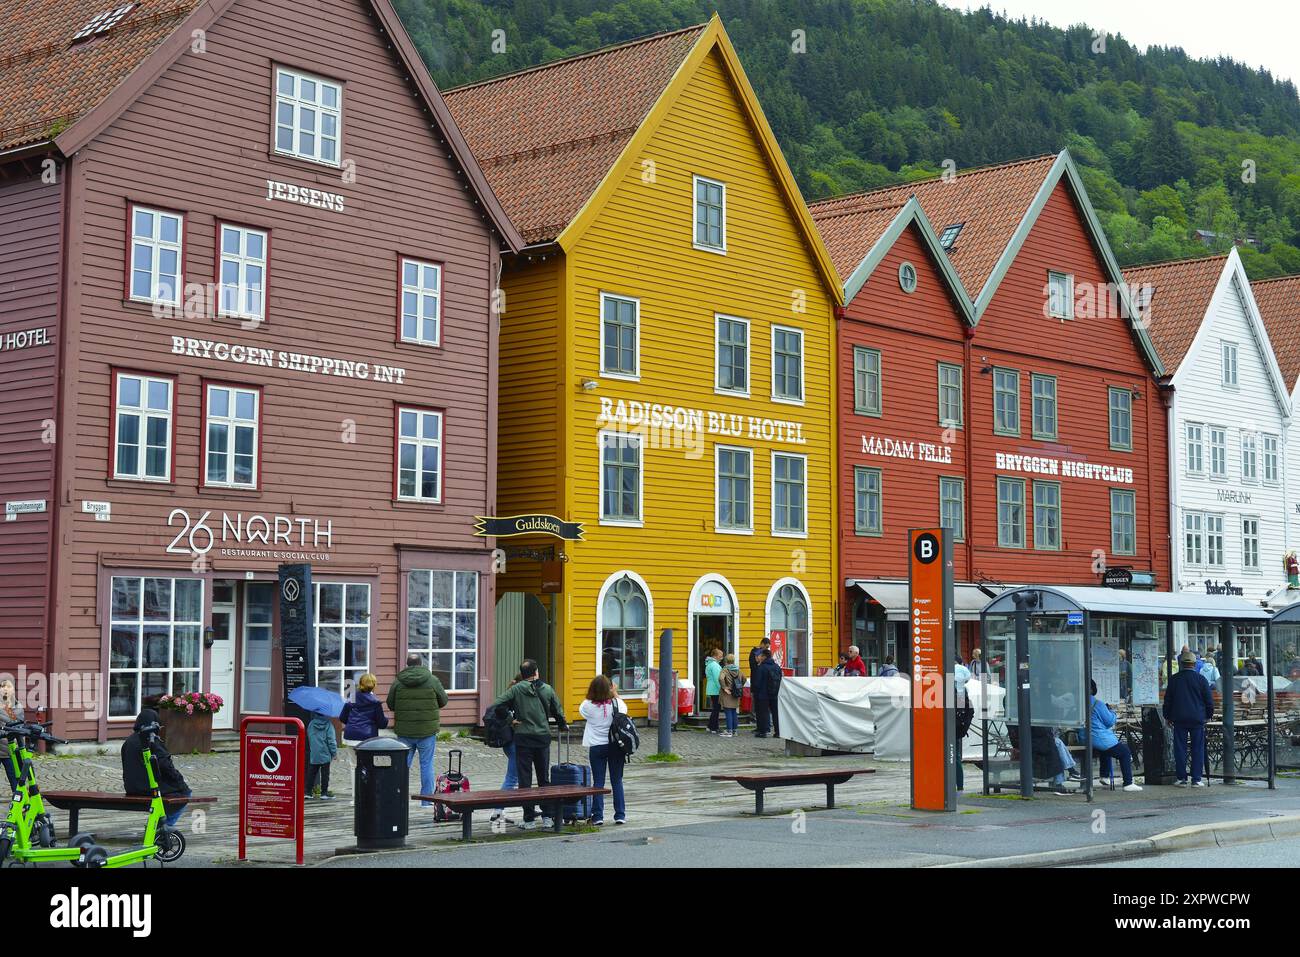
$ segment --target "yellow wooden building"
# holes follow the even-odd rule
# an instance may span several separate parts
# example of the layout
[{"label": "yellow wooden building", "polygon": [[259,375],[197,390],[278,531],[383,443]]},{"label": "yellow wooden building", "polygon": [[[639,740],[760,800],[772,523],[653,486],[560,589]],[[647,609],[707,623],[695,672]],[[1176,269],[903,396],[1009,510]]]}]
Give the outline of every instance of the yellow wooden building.
[{"label": "yellow wooden building", "polygon": [[746,674],[748,650],[773,631],[787,644],[785,666],[803,675],[834,662],[838,621],[835,471],[834,311],[840,292],[837,276],[727,35],[717,17],[707,24],[620,45],[445,93],[446,99],[504,206],[530,246],[503,264],[497,515],[547,514],[584,525],[585,537],[573,542],[542,534],[501,540],[508,566],[498,581],[498,685],[525,652],[538,659],[571,715],[598,671],[614,678],[637,715],[663,629],[674,630],[674,666],[692,683],[702,679],[702,658],[714,644],[734,653]]}]

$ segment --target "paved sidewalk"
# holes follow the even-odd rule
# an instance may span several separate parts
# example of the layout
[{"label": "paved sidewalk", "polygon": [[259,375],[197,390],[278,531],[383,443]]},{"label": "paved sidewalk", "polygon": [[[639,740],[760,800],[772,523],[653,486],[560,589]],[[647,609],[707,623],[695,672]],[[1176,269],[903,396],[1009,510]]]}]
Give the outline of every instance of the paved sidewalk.
[{"label": "paved sidewalk", "polygon": [[[1176,826],[1300,812],[1300,781],[1285,778],[1276,792],[1256,786],[1216,786],[1200,791],[1151,786],[1139,794],[1104,791],[1091,806],[1081,798],[1046,794],[1027,802],[1013,795],[962,794],[957,815],[937,815],[909,809],[910,769],[907,763],[877,762],[869,755],[820,758],[786,757],[782,741],[746,735],[729,740],[694,730],[677,730],[672,741],[681,762],[653,763],[654,729],[649,729],[625,777],[629,819],[627,827],[572,828],[564,838],[538,832],[494,834],[485,814],[475,815],[476,843],[460,847],[460,823],[435,824],[432,811],[412,802],[407,852],[335,857],[337,850],[354,847],[352,799],[354,752],[342,748],[331,772],[336,800],[307,802],[307,864],[428,866],[449,863],[440,852],[456,851],[455,864],[502,862],[504,854],[542,866],[583,863],[586,846],[656,847],[633,855],[625,863],[706,863],[711,839],[779,845],[782,863],[912,866],[987,858],[1146,837]],[[237,865],[238,754],[228,752],[201,756],[177,756],[176,762],[197,794],[217,796],[219,804],[187,813],[182,823],[191,844],[181,866]],[[768,817],[755,820],[753,794],[731,783],[710,781],[710,775],[756,768],[776,770],[847,767],[876,769],[836,788],[838,810],[820,810],[825,789],[814,787],[771,790],[766,799]],[[104,755],[38,758],[37,778],[45,789],[120,790],[120,764],[115,747]],[[438,742],[437,770],[445,770],[448,749],[464,751],[463,767],[475,790],[499,788],[506,767],[503,753],[469,737]],[[144,824],[143,814],[84,812],[81,825],[105,841],[138,839]],[[292,863],[292,843],[251,840],[249,866]],[[586,750],[574,744],[573,760],[586,764]],[[55,810],[56,825],[63,829],[67,816]],[[968,786],[978,788],[978,776],[967,772]],[[552,747],[552,762],[561,760],[562,747]],[[413,769],[412,788],[418,786],[418,769]]]}]

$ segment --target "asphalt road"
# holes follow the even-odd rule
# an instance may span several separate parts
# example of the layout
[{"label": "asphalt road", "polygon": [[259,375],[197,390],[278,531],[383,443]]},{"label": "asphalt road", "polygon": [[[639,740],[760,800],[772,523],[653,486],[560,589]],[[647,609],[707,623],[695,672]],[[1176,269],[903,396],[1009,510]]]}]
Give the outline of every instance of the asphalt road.
[{"label": "asphalt road", "polygon": [[1102,867],[1161,869],[1208,868],[1230,870],[1245,868],[1294,868],[1300,860],[1300,837],[1290,839],[1198,849],[1119,861],[1110,864],[1086,865],[1091,868]]}]

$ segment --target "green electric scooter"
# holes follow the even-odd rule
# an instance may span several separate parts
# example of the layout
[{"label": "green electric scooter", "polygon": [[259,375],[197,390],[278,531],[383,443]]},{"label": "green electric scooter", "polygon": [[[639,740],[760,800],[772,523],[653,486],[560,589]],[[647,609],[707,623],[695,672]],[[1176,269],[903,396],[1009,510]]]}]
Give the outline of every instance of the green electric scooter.
[{"label": "green electric scooter", "polygon": [[58,847],[53,824],[44,806],[43,800],[35,779],[32,745],[36,739],[56,744],[68,743],[51,735],[45,725],[16,722],[4,726],[0,732],[7,745],[9,761],[18,785],[13,794],[7,819],[0,826],[0,866],[54,862],[69,862],[83,867],[94,852],[104,853],[104,849],[95,844],[93,836],[84,833],[74,836],[65,847]]},{"label": "green electric scooter", "polygon": [[186,840],[182,832],[165,824],[166,810],[158,782],[151,745],[158,741],[159,724],[155,722],[135,732],[141,736],[144,763],[151,794],[150,809],[142,845],[121,853],[110,855],[103,847],[93,846],[86,851],[83,866],[99,868],[118,868],[137,863],[147,864],[155,859],[164,864],[179,860],[186,848]]}]

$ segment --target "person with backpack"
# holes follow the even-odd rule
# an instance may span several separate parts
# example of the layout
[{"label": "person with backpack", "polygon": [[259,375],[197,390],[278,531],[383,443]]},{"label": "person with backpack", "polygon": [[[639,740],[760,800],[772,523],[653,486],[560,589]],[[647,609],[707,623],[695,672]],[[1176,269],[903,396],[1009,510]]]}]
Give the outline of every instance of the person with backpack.
[{"label": "person with backpack", "polygon": [[374,674],[365,674],[359,679],[356,692],[351,700],[345,704],[339,719],[344,725],[343,736],[344,742],[362,742],[378,736],[380,730],[388,727],[389,721],[384,712],[383,705],[373,693],[378,681]]},{"label": "person with backpack", "polygon": [[320,713],[314,713],[306,730],[306,736],[308,751],[305,781],[305,798],[311,799],[318,779],[320,781],[320,800],[333,800],[335,796],[330,790],[329,783],[331,765],[338,749],[335,727],[331,719]]},{"label": "person with backpack", "polygon": [[[514,712],[508,705],[494,705],[489,708],[484,722],[487,733],[487,742],[490,747],[500,747],[507,759],[507,768],[500,790],[510,790],[518,788],[517,760],[513,728]],[[507,815],[504,806],[495,809],[489,819],[493,822],[503,819],[507,824],[515,822]],[[522,675],[516,674],[507,687],[511,687],[522,680]]]},{"label": "person with backpack", "polygon": [[[514,711],[513,727],[519,788],[532,788],[535,771],[539,787],[549,786],[549,758],[551,738],[550,721],[554,719],[560,731],[568,731],[568,724],[554,690],[541,679],[536,660],[524,659],[519,670],[521,680],[508,688],[495,700],[494,705],[509,705]],[[545,817],[538,824],[536,804],[524,806],[521,829],[529,830],[552,825],[550,819]]]},{"label": "person with backpack", "polygon": [[719,735],[722,737],[734,737],[738,728],[738,711],[743,695],[744,677],[735,661],[735,655],[728,653],[725,659],[725,664],[721,673],[721,703],[724,713],[726,730]]},{"label": "person with backpack", "polygon": [[[434,793],[436,786],[434,763],[441,709],[447,705],[449,699],[442,684],[423,663],[423,657],[416,652],[407,656],[407,667],[398,674],[387,695],[387,705],[394,715],[394,730],[399,740],[408,745],[408,769],[418,753],[420,764],[420,794],[427,795]],[[421,801],[421,808],[433,807],[432,802]]]},{"label": "person with backpack", "polygon": [[719,734],[719,727],[721,684],[720,684],[722,668],[721,663],[723,656],[721,649],[714,647],[708,654],[705,661],[705,692],[709,705],[708,731],[712,734]]},{"label": "person with backpack", "polygon": [[[595,787],[603,789],[608,770],[614,805],[614,824],[621,825],[626,824],[626,809],[623,782],[625,755],[610,742],[610,734],[616,715],[627,715],[627,706],[618,696],[609,678],[598,674],[590,683],[586,698],[579,707],[579,712],[586,722],[582,742],[589,750],[589,758]],[[593,797],[591,823],[601,827],[604,822],[604,795],[598,794]]]}]

